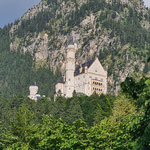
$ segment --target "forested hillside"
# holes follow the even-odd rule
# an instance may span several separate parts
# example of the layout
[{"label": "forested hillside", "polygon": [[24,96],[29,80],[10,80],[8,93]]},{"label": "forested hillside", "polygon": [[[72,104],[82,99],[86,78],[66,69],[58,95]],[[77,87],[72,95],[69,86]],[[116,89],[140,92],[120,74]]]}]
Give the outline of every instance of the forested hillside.
[{"label": "forested hillside", "polygon": [[76,0],[54,0],[56,1],[43,0],[39,5],[31,9],[17,22],[13,25],[10,31],[11,49],[20,49],[23,51],[30,51],[34,57],[38,65],[46,62],[55,73],[56,67],[60,68],[62,73],[64,73],[65,51],[66,46],[73,41],[78,43],[78,50],[76,54],[77,63],[82,63],[91,58],[98,56],[105,69],[108,70],[109,91],[118,93],[120,82],[124,81],[127,76],[133,76],[138,78],[149,72],[150,64],[146,61],[150,51],[150,12],[144,5],[142,0]]},{"label": "forested hillside", "polygon": [[10,45],[9,32],[11,25],[9,25],[0,30],[0,95],[3,97],[11,97],[20,93],[27,96],[29,93],[29,86],[36,82],[38,84],[39,88],[39,92],[47,96],[53,96],[54,90],[54,84],[60,75],[59,71],[56,72],[55,77],[54,75],[50,68],[46,66],[47,65],[37,68],[36,68],[34,59],[33,58],[30,52],[23,53],[21,50],[11,51],[9,45]]},{"label": "forested hillside", "polygon": [[77,63],[78,64],[82,63],[92,58],[97,56],[104,67],[108,72],[108,76],[109,92],[117,94],[120,87],[120,83],[128,76],[132,76],[137,79],[145,75],[149,74],[150,68],[150,63],[146,62],[150,54],[150,10],[144,6],[142,0],[96,0],[42,0],[40,4],[32,8],[22,16],[20,20],[15,21],[15,23],[7,26],[0,30],[0,54],[1,52],[0,61],[1,68],[0,73],[0,88],[1,95],[5,96],[14,95],[18,92],[27,95],[28,93],[28,86],[35,82],[36,82],[40,90],[40,94],[50,96],[54,91],[54,85],[60,73],[64,74],[65,61],[66,55],[66,46],[70,43],[77,42],[78,48],[76,53]]},{"label": "forested hillside", "polygon": [[127,78],[121,85],[121,93],[117,97],[109,95],[103,95],[99,96],[95,94],[89,97],[82,95],[77,95],[75,92],[73,97],[68,99],[60,96],[54,101],[44,98],[36,102],[20,95],[9,99],[4,99],[0,98],[0,149],[17,150],[31,150],[29,149],[38,150],[61,150],[59,149],[66,150],[97,150],[101,149],[106,150],[150,150],[150,132],[149,128],[150,122],[150,79],[144,78],[137,82],[132,78]]}]

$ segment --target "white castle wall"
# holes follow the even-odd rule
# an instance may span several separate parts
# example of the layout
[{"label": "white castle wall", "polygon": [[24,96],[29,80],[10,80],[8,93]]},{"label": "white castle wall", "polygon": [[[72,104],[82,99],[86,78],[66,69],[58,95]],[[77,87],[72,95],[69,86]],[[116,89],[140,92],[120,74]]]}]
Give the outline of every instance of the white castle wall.
[{"label": "white castle wall", "polygon": [[75,49],[74,45],[69,45],[67,50],[67,54],[66,69],[66,75],[65,90],[66,88],[65,95],[67,97],[72,97],[72,94],[74,90],[75,86],[74,84],[75,84],[74,76],[75,68]]},{"label": "white castle wall", "polygon": [[79,74],[81,75],[77,75],[75,78],[75,89],[77,93],[84,93],[84,95],[86,91],[85,90],[86,76],[85,74]]},{"label": "white castle wall", "polygon": [[56,88],[55,86],[56,90],[56,92],[57,94],[60,90],[62,95],[64,92],[64,90],[63,85],[64,87],[63,83],[60,83],[56,84]]},{"label": "white castle wall", "polygon": [[[107,94],[107,73],[103,68],[97,57],[95,60],[88,69],[86,66],[85,71],[86,72],[75,76],[74,77],[75,67],[75,46],[73,45],[69,45],[67,51],[66,70],[66,80],[64,84],[60,83],[59,82],[56,86],[56,92],[60,89],[64,97],[72,97],[73,92],[74,90],[78,93],[83,93],[89,96],[93,94],[93,89],[96,89],[96,92]],[[103,91],[98,91],[98,90],[102,90]],[[95,83],[96,81],[96,85]],[[82,73],[82,70],[81,71]],[[102,85],[99,85],[100,84]]]},{"label": "white castle wall", "polygon": [[30,95],[28,97],[31,99],[37,101],[35,100],[39,100],[37,99],[41,97],[38,93],[37,95],[38,91],[38,86],[33,85],[29,87]]}]

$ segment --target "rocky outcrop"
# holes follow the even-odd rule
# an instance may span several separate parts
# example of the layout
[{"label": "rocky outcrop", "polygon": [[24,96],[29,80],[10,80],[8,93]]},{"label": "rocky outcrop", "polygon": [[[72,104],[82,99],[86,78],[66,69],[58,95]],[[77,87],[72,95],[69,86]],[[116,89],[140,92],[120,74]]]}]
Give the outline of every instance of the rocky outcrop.
[{"label": "rocky outcrop", "polygon": [[[55,9],[52,9],[53,5],[47,0],[43,0],[39,5],[35,6],[28,11],[17,23],[13,25],[10,31],[10,35],[11,43],[10,48],[12,51],[18,49],[24,52],[29,51],[33,56],[37,62],[46,62],[55,73],[57,68],[60,68],[62,72],[64,72],[66,52],[66,46],[71,42],[77,43],[77,47],[78,49],[76,53],[77,63],[78,64],[82,63],[94,57],[94,56],[98,56],[101,62],[109,73],[108,82],[109,80],[109,87],[110,91],[118,92],[120,82],[124,81],[127,76],[132,75],[137,77],[141,75],[144,69],[145,63],[144,57],[140,57],[134,53],[131,45],[127,43],[122,45],[120,38],[117,34],[113,35],[111,29],[103,27],[99,19],[103,11],[101,10],[95,12],[91,12],[87,14],[82,14],[79,20],[78,25],[72,24],[73,20],[69,22],[70,19],[74,17],[76,10],[86,9],[87,0],[74,0],[66,1],[64,0],[52,1],[56,5]],[[45,11],[50,14],[54,11],[53,16],[48,22],[43,22],[47,28],[40,32],[39,33],[35,32],[34,33],[29,31],[25,33],[23,37],[17,37],[17,31],[23,20],[31,20],[37,16],[39,12],[43,12]],[[146,14],[147,11],[143,4],[140,0],[135,0],[131,1],[127,0],[120,0],[121,5],[128,5],[129,7],[134,8],[140,13]],[[128,7],[124,7],[123,12],[115,12],[114,19],[117,23],[130,15]],[[144,17],[141,22],[141,26],[147,30],[150,28],[150,23]],[[106,0],[106,4],[107,3],[113,4],[114,0]],[[136,66],[138,71],[136,73],[135,71]],[[114,55],[115,52],[118,55]]]},{"label": "rocky outcrop", "polygon": [[38,5],[34,6],[27,11],[16,24],[12,25],[11,29],[10,30],[10,37],[12,35],[13,37],[13,34],[18,28],[21,24],[23,20],[26,20],[34,18],[37,14],[43,10],[48,8],[47,2],[46,4],[45,1],[41,1]]}]

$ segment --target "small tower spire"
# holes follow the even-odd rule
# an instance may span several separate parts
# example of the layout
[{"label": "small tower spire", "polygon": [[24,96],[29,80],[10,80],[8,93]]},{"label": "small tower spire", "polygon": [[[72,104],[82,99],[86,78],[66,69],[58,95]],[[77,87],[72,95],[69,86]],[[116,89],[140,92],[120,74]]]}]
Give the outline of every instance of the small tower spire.
[{"label": "small tower spire", "polygon": [[74,80],[75,64],[75,50],[76,52],[75,47],[75,45],[69,45],[67,49],[67,53],[66,68],[66,86],[65,84],[66,88],[66,97],[72,97],[72,93],[73,93],[75,87],[74,86]]},{"label": "small tower spire", "polygon": [[75,50],[77,50],[78,49],[77,40],[75,36],[74,38],[74,42]]}]

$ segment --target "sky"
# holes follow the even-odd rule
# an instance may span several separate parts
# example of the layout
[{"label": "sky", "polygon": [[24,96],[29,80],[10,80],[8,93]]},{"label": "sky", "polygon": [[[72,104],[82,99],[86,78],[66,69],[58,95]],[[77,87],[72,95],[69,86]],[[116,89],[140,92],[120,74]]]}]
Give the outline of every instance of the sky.
[{"label": "sky", "polygon": [[150,7],[150,0],[144,0],[146,6],[149,7]]},{"label": "sky", "polygon": [[[0,0],[0,28],[4,27],[4,25],[8,25],[6,24],[11,23],[20,18],[28,9],[37,4],[42,0]],[[144,0],[146,6],[150,7],[150,0]]]},{"label": "sky", "polygon": [[7,23],[11,23],[20,18],[28,9],[37,4],[42,0],[0,0],[0,27],[4,27],[2,26],[9,24]]}]

